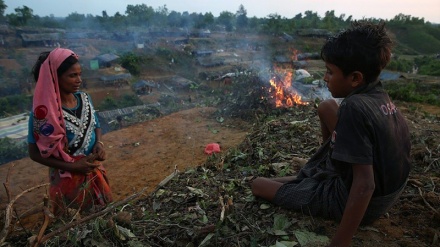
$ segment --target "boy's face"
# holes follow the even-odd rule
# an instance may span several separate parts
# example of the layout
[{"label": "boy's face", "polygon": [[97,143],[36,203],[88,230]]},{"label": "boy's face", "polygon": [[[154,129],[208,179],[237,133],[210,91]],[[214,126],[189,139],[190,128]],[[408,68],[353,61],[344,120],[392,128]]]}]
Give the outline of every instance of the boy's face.
[{"label": "boy's face", "polygon": [[327,62],[325,62],[326,72],[323,80],[327,83],[327,86],[333,97],[338,98],[344,98],[354,90],[359,84],[354,81],[354,77],[350,74],[345,77],[341,69],[335,65]]}]

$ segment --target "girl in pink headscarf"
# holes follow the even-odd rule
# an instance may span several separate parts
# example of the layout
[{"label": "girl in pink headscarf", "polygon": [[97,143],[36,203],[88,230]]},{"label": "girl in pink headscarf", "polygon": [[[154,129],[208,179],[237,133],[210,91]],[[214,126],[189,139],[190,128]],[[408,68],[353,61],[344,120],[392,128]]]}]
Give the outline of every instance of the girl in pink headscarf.
[{"label": "girl in pink headscarf", "polygon": [[33,100],[33,110],[30,117],[28,138],[29,152],[31,159],[50,168],[50,179],[51,185],[49,191],[54,213],[59,214],[67,208],[75,208],[84,210],[97,209],[112,201],[112,197],[105,171],[101,163],[107,157],[101,139],[101,129],[90,96],[86,93],[79,91],[81,83],[81,68],[77,55],[69,49],[57,48],[50,52],[45,52],[41,54],[33,68],[33,75],[37,82]]}]

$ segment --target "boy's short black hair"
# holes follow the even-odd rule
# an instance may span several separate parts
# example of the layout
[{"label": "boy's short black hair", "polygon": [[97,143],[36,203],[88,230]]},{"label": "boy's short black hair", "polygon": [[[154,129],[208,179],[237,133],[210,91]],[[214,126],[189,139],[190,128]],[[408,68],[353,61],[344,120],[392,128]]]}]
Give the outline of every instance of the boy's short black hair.
[{"label": "boy's short black hair", "polygon": [[386,32],[384,21],[377,24],[365,21],[356,21],[352,23],[350,28],[328,39],[322,48],[321,53],[321,57],[324,61],[335,65],[342,70],[345,76],[355,71],[360,71],[363,75],[366,83],[369,83],[377,79],[382,69],[389,63],[391,56],[392,41]]}]

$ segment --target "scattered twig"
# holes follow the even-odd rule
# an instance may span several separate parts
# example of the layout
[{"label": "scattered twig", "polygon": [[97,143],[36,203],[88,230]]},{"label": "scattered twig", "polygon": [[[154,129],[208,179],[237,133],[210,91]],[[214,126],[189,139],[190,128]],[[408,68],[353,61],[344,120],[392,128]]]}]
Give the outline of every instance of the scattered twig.
[{"label": "scattered twig", "polygon": [[440,167],[439,158],[435,159],[428,165],[428,166],[424,171],[424,172],[428,172],[431,168],[432,167],[436,168],[439,167]]},{"label": "scattered twig", "polygon": [[103,210],[90,215],[78,220],[65,225],[46,235],[41,238],[40,243],[41,244],[47,241],[53,237],[58,235],[74,227],[86,222],[105,214],[122,205],[133,200],[143,194],[148,187],[144,187],[141,191],[130,196],[123,200],[110,205]]},{"label": "scattered twig", "polygon": [[5,183],[3,183],[3,184],[5,188],[8,199],[8,203],[9,201],[10,203],[11,199],[12,196],[9,188],[9,184],[10,172],[11,170],[14,166],[14,164],[13,164],[9,167]]},{"label": "scattered twig", "polygon": [[220,221],[223,222],[225,214],[225,205],[223,199],[223,198],[220,194],[219,199],[221,207]]},{"label": "scattered twig", "polygon": [[50,219],[54,217],[52,213],[50,212],[48,203],[49,201],[49,199],[47,195],[46,195],[43,200],[44,202],[43,206],[44,220],[42,227],[41,227],[38,235],[37,236],[33,245],[35,247],[39,246],[44,233],[48,225],[49,225]]},{"label": "scattered twig", "polygon": [[[12,196],[9,186],[9,181],[12,168],[16,165],[14,164],[12,164],[9,168],[7,174],[6,181],[2,184],[4,185],[8,200],[10,203]],[[17,218],[17,220],[20,224],[21,226],[21,222],[20,217],[15,208],[14,211],[14,212]]]},{"label": "scattered twig", "polygon": [[439,211],[438,211],[429,204],[424,197],[421,189],[419,188],[418,188],[420,196],[421,196],[423,200],[427,207],[428,206],[439,218],[440,216],[440,215]]},{"label": "scattered twig", "polygon": [[10,201],[6,208],[5,222],[4,227],[1,233],[0,234],[0,247],[4,241],[9,233],[9,229],[11,221],[11,215],[13,207],[13,205],[17,199],[24,195],[25,194],[35,189],[37,189],[41,187],[48,186],[49,184],[50,183],[46,183],[44,184],[38,185],[31,188],[27,189],[23,191]]},{"label": "scattered twig", "polygon": [[177,169],[177,165],[175,165],[174,171],[164,179],[160,182],[154,191],[153,194],[160,188],[166,185],[169,181],[173,179],[175,175],[176,175],[180,172]]}]

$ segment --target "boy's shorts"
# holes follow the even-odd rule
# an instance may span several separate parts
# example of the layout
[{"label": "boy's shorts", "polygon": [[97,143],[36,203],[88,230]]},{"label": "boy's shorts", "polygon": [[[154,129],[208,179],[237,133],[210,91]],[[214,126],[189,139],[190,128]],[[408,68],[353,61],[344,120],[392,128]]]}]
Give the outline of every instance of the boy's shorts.
[{"label": "boy's shorts", "polygon": [[[326,142],[301,170],[296,179],[281,186],[278,190],[272,202],[284,208],[299,211],[305,214],[324,217],[340,221],[342,217],[348,197],[349,191],[339,174],[334,171],[329,159],[327,159],[328,154]],[[398,199],[406,184],[406,182],[395,192],[385,196],[372,198],[363,219],[362,224],[368,224],[385,214]]]},{"label": "boy's shorts", "polygon": [[314,177],[298,178],[291,182],[285,184],[279,188],[272,202],[284,208],[299,211],[307,215],[320,216],[332,219],[341,220],[348,196],[349,191],[346,189],[345,185],[340,177],[336,176],[337,177],[331,177],[324,180],[316,180]]}]

